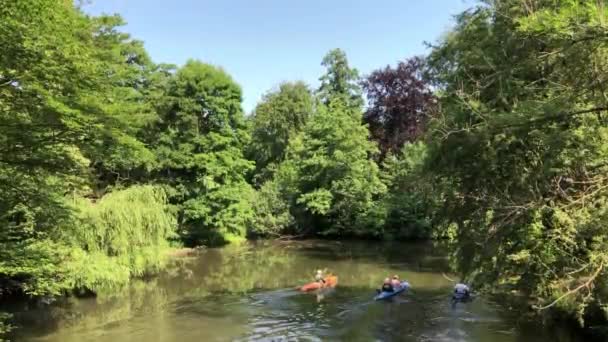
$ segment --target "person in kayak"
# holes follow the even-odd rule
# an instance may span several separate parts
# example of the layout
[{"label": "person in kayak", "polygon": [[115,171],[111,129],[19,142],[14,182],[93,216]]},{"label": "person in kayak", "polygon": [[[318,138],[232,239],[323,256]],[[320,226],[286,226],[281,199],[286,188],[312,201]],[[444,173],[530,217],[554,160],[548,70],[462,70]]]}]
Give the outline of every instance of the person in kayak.
[{"label": "person in kayak", "polygon": [[326,280],[325,279],[324,272],[321,270],[317,270],[315,277],[315,281],[320,283],[325,284]]},{"label": "person in kayak", "polygon": [[393,276],[391,280],[391,284],[393,288],[397,288],[401,287],[401,282],[398,275],[393,275]]},{"label": "person in kayak", "polygon": [[385,278],[383,285],[381,289],[382,292],[394,292],[394,288],[392,284],[392,282],[390,278]]},{"label": "person in kayak", "polygon": [[461,283],[457,283],[454,288],[454,292],[453,297],[454,300],[459,300],[468,299],[470,296],[470,290],[468,286],[466,285]]}]

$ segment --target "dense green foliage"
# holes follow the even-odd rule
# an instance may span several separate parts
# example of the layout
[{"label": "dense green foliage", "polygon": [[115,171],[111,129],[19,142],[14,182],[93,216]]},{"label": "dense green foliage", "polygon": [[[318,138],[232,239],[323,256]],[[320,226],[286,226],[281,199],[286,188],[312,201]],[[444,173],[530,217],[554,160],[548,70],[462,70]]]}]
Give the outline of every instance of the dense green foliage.
[{"label": "dense green foliage", "polygon": [[[123,23],[119,16],[87,17],[69,0],[1,1],[0,6],[0,199],[0,294],[55,295],[77,289],[99,291],[163,269],[170,240],[191,245],[223,244],[250,236],[313,235],[394,239],[445,237],[453,244],[456,268],[465,278],[499,291],[514,290],[531,300],[538,311],[556,307],[587,325],[607,319],[608,212],[608,136],[606,7],[602,1],[546,0],[486,0],[458,16],[455,27],[423,58],[414,58],[373,72],[362,81],[341,49],[330,50],[320,63],[326,68],[316,92],[303,82],[283,83],[265,95],[248,119],[243,115],[241,87],[222,68],[193,60],[180,67],[153,63],[140,43],[118,29]],[[363,107],[362,87],[367,96],[367,108]]]},{"label": "dense green foliage", "polygon": [[[276,234],[282,230],[304,235],[319,234],[337,236],[350,235],[369,236],[379,236],[382,228],[382,215],[378,215],[375,202],[386,190],[380,179],[379,168],[371,158],[377,153],[376,145],[369,140],[369,130],[362,123],[361,99],[356,81],[357,72],[349,67],[344,53],[340,49],[329,51],[322,64],[328,68],[318,92],[319,102],[314,112],[298,134],[294,128],[282,162],[275,166],[274,177],[262,185],[256,206],[257,224],[268,222],[268,226],[254,227],[255,232]],[[282,121],[294,115],[290,110],[284,110],[281,101],[267,101],[263,104],[266,110],[279,116],[272,121]]]},{"label": "dense green foliage", "polygon": [[268,180],[277,164],[285,159],[286,150],[290,140],[296,134],[301,131],[308,119],[312,115],[314,105],[313,97],[307,85],[302,82],[282,83],[277,91],[269,92],[257,106],[251,118],[252,141],[248,149],[248,154],[256,163],[256,183],[261,183]]},{"label": "dense green foliage", "polygon": [[366,127],[361,124],[361,112],[348,107],[340,97],[326,105],[322,105],[308,123],[301,134],[293,139],[288,151],[289,158],[280,168],[290,169],[293,174],[287,179],[280,180],[294,182],[283,187],[285,194],[288,188],[292,188],[294,192],[286,195],[291,197],[293,211],[298,221],[298,230],[307,233],[318,232],[326,234],[339,234],[374,235],[373,230],[367,234],[366,230],[382,224],[368,220],[374,209],[374,200],[380,195],[384,193],[385,187],[380,180],[378,167],[370,158],[377,150],[374,144],[369,141],[369,133]]},{"label": "dense green foliage", "polygon": [[557,1],[526,1],[495,1],[462,14],[455,29],[435,48],[429,58],[429,73],[440,89],[443,116],[435,124],[430,164],[438,179],[449,183],[443,220],[458,227],[456,242],[459,269],[477,283],[517,290],[531,299],[539,310],[557,306],[583,320],[587,316],[595,320],[607,317],[606,296],[608,235],[606,209],[607,135],[605,78],[607,65],[606,25],[602,22],[608,12],[601,2]]},{"label": "dense green foliage", "polygon": [[[2,142],[0,166],[0,241],[1,248],[0,292],[21,292],[37,295],[61,293],[76,286],[91,287],[102,280],[91,282],[77,280],[70,267],[93,256],[75,236],[87,233],[94,223],[79,222],[79,210],[71,203],[80,196],[96,197],[96,179],[103,173],[144,166],[152,156],[134,134],[149,113],[141,103],[140,80],[145,69],[135,65],[147,61],[140,44],[113,30],[121,19],[113,17],[88,18],[75,9],[71,1],[36,0],[25,2],[3,2],[0,8],[0,28],[3,53],[0,59],[0,138]],[[109,277],[112,265],[105,264],[99,258],[84,264],[92,272],[105,267],[105,275]],[[132,226],[133,230],[142,229],[142,234],[157,234],[156,227]],[[156,202],[163,207],[162,197],[155,196],[145,199],[146,206]],[[94,226],[112,225],[113,221],[104,218]],[[124,210],[139,204],[135,201],[129,201]],[[112,242],[100,241],[103,247],[112,248]],[[149,190],[142,197],[151,196]],[[95,205],[94,211],[103,209]],[[163,229],[175,229],[169,225]],[[74,232],[66,238],[66,232]]]},{"label": "dense green foliage", "polygon": [[135,186],[108,194],[96,203],[85,200],[77,201],[78,214],[77,227],[62,232],[62,240],[78,248],[72,252],[74,262],[66,266],[69,277],[74,278],[70,287],[92,289],[96,291],[127,283],[130,278],[155,273],[162,269],[167,260],[167,252],[170,248],[169,239],[175,239],[176,219],[168,210],[164,190],[148,185],[143,186]]},{"label": "dense green foliage", "polygon": [[363,104],[363,100],[361,96],[361,89],[359,83],[359,75],[358,70],[350,67],[346,55],[344,51],[340,49],[332,49],[323,59],[322,64],[327,70],[325,74],[320,78],[321,84],[317,94],[322,103],[329,104],[334,98],[339,97],[349,106],[358,108]]},{"label": "dense green foliage", "polygon": [[388,193],[379,204],[385,211],[385,219],[384,236],[399,239],[426,239],[440,232],[433,229],[436,224],[435,215],[440,207],[440,201],[441,191],[438,184],[434,182],[425,167],[425,162],[428,157],[428,146],[422,142],[406,143],[398,155],[389,155],[384,161],[384,166],[382,174],[384,183],[388,186]]},{"label": "dense green foliage", "polygon": [[5,341],[2,337],[9,333],[12,330],[12,326],[8,323],[6,323],[10,320],[11,316],[8,314],[4,313],[0,313],[0,341]]},{"label": "dense green foliage", "polygon": [[168,185],[171,202],[178,206],[180,223],[185,240],[191,245],[206,242],[221,243],[227,237],[245,237],[245,228],[252,215],[251,202],[253,189],[246,181],[246,175],[253,167],[253,163],[243,157],[244,145],[249,141],[241,108],[241,89],[224,71],[216,67],[196,61],[190,61],[168,79],[165,92],[159,100],[158,109],[159,116],[151,142],[154,146],[158,165],[155,173],[158,180]]}]

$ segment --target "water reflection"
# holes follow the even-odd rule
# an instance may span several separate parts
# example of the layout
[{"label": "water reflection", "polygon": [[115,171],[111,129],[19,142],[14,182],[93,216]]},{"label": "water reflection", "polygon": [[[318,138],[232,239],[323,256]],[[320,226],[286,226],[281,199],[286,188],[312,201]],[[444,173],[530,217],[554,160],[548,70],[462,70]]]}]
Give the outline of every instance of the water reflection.
[{"label": "water reflection", "polygon": [[[45,309],[12,308],[23,324],[14,341],[106,341],[111,342],[134,341],[363,341],[492,341],[500,342],[529,341],[551,341],[536,327],[525,329],[517,326],[507,310],[483,298],[451,307],[450,296],[452,284],[441,274],[449,269],[441,248],[423,244],[376,244],[351,242],[347,243],[308,241],[304,242],[259,243],[207,250],[197,257],[186,261],[182,260],[167,272],[151,281],[139,281],[123,291],[105,299],[73,300]],[[374,302],[375,289],[383,278],[396,273],[412,284],[412,291],[383,302]],[[295,287],[311,281],[315,269],[326,268],[339,276],[338,288],[317,293],[300,293]]]}]

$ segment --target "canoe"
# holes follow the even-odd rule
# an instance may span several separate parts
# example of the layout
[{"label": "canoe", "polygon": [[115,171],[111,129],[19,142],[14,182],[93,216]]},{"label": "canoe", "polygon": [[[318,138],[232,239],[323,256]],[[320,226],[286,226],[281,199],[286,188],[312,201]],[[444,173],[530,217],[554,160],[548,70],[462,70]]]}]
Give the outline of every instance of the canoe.
[{"label": "canoe", "polygon": [[411,285],[406,281],[402,281],[400,287],[395,289],[394,290],[393,292],[389,292],[383,291],[379,292],[374,298],[374,300],[381,300],[390,298],[395,296],[409,289]]},{"label": "canoe", "polygon": [[299,287],[299,290],[303,292],[307,292],[321,289],[326,288],[332,288],[336,286],[338,282],[338,277],[333,275],[329,276],[325,278],[325,283],[315,282],[309,283]]}]

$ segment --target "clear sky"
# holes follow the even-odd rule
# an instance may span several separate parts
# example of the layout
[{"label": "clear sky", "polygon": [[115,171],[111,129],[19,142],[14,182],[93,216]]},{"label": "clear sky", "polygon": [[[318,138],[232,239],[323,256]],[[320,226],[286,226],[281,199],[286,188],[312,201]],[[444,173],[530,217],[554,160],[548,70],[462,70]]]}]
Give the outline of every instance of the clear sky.
[{"label": "clear sky", "polygon": [[320,63],[326,52],[337,47],[345,50],[351,64],[363,74],[410,56],[425,53],[424,41],[434,42],[452,26],[454,15],[474,5],[475,0],[223,0],[94,0],[84,8],[89,13],[120,13],[128,23],[125,30],[136,38],[142,40],[154,61],[180,65],[191,58],[222,66],[243,87],[245,112],[249,113],[264,93],[282,81],[302,80],[315,87],[323,70]]}]

